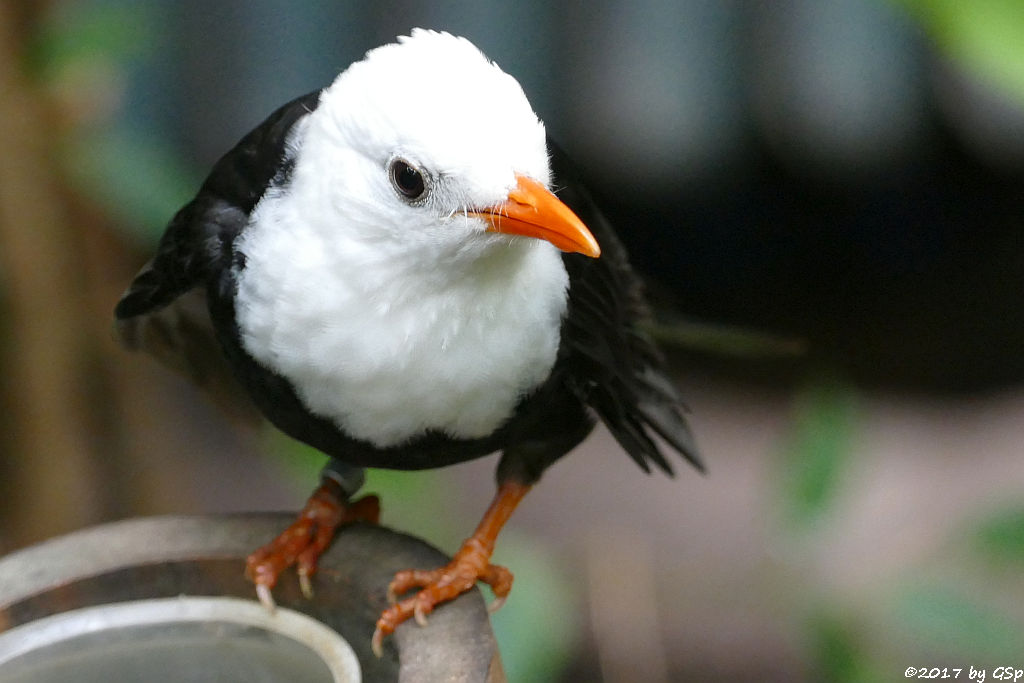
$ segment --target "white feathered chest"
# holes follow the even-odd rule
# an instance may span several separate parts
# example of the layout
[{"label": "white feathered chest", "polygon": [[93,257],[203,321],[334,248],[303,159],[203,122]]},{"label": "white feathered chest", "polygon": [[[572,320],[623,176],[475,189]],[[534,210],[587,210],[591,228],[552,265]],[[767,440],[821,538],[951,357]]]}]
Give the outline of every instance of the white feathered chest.
[{"label": "white feathered chest", "polygon": [[547,379],[557,356],[561,321],[566,309],[567,276],[558,250],[544,241],[523,239],[508,243],[481,242],[478,255],[426,254],[417,259],[366,250],[365,246],[345,238],[343,231],[290,213],[292,204],[270,194],[261,204],[235,248],[244,255],[245,266],[237,275],[236,314],[242,345],[258,362],[289,379],[309,411],[331,420],[348,434],[382,447],[397,445],[427,430],[438,430],[459,438],[485,437],[507,420],[521,397]]}]

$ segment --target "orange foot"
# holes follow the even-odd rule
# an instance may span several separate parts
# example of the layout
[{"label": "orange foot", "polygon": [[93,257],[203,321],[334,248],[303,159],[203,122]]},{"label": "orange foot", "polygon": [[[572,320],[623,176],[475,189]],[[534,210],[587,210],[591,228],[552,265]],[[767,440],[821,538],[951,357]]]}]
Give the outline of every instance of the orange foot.
[{"label": "orange foot", "polygon": [[[394,632],[398,625],[412,617],[421,625],[426,625],[426,617],[437,605],[451,600],[472,589],[478,580],[489,585],[496,597],[490,608],[493,613],[502,606],[511,589],[513,576],[506,567],[490,564],[497,534],[530,487],[514,483],[501,484],[495,498],[473,535],[465,541],[450,563],[443,568],[432,570],[409,570],[397,572],[388,589],[388,599],[394,604],[382,613],[378,620],[371,644],[374,652],[379,658],[383,651],[383,638]],[[423,589],[412,596],[396,603],[397,597],[416,587]]]},{"label": "orange foot", "polygon": [[346,504],[340,487],[332,480],[325,480],[312,494],[296,520],[271,542],[252,553],[247,559],[246,575],[256,586],[257,595],[261,603],[271,611],[276,607],[271,591],[286,568],[295,563],[302,592],[307,598],[311,598],[313,594],[310,576],[315,572],[318,559],[330,543],[338,527],[348,522],[362,520],[376,524],[379,520],[379,499],[375,496],[366,496],[350,504]]},{"label": "orange foot", "polygon": [[[398,625],[412,617],[422,626],[427,625],[426,617],[437,605],[451,600],[472,589],[478,580],[490,586],[496,598],[489,608],[493,613],[503,605],[513,583],[513,575],[506,567],[488,563],[491,553],[475,536],[466,541],[450,563],[444,567],[433,570],[405,570],[397,573],[388,588],[388,600],[394,604],[382,613],[378,620],[371,644],[374,652],[379,658],[383,651],[383,637],[394,632]],[[397,597],[416,587],[423,589],[412,596],[397,603]]]}]

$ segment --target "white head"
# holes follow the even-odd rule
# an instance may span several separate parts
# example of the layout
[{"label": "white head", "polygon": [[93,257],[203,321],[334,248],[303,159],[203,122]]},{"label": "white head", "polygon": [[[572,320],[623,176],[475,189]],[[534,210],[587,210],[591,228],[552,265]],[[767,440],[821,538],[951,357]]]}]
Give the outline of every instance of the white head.
[{"label": "white head", "polygon": [[[422,263],[456,253],[470,253],[508,241],[486,233],[504,232],[544,237],[561,248],[597,255],[596,243],[576,217],[543,189],[551,182],[544,126],[532,109],[519,83],[486,58],[470,41],[446,33],[415,29],[410,36],[367,52],[365,59],[346,69],[325,92],[302,133],[300,164],[315,177],[315,194],[308,199],[321,205],[318,215],[333,220],[361,244],[377,244],[381,255],[391,259],[410,254]],[[536,214],[538,201],[559,207],[529,230],[515,222],[514,207],[525,203]],[[521,179],[532,181],[529,190],[521,190]],[[501,227],[489,216],[502,213]]]}]

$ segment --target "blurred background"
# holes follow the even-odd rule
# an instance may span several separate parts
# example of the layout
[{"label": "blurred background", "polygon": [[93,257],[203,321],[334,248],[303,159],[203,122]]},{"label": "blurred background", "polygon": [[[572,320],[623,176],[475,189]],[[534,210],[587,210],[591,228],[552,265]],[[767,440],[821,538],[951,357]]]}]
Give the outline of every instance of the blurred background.
[{"label": "blurred background", "polygon": [[[181,380],[147,359],[122,352],[113,341],[111,310],[176,209],[193,195],[210,165],[281,102],[327,84],[368,49],[420,25],[466,35],[519,80],[551,133],[575,158],[626,242],[658,306],[655,327],[692,409],[692,422],[710,471],[702,478],[680,464],[676,479],[642,475],[603,430],[550,470],[503,533],[496,558],[517,573],[517,589],[494,621],[511,681],[894,681],[913,667],[1024,667],[1024,42],[1024,4],[1016,0],[709,0],[297,3],[280,0],[2,0],[0,18],[0,553],[91,524],[137,515],[298,508],[313,487],[322,457],[270,431],[252,433],[235,426]],[[372,472],[367,488],[383,495],[383,522],[454,552],[493,494],[494,458],[434,472]]]}]

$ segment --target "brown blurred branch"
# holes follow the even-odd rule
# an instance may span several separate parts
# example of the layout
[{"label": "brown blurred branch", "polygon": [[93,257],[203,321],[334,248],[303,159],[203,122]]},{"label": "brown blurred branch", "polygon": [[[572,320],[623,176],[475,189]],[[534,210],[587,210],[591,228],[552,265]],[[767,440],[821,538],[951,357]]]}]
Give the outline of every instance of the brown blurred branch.
[{"label": "brown blurred branch", "polygon": [[0,3],[0,136],[5,151],[0,156],[0,275],[6,312],[7,342],[1,365],[8,391],[6,451],[3,456],[4,528],[18,530],[17,537],[5,539],[11,545],[44,537],[100,518],[96,492],[101,490],[91,455],[87,395],[84,390],[86,358],[82,335],[85,314],[82,263],[75,258],[77,241],[57,179],[54,118],[46,100],[19,69],[25,19],[8,3]]}]

